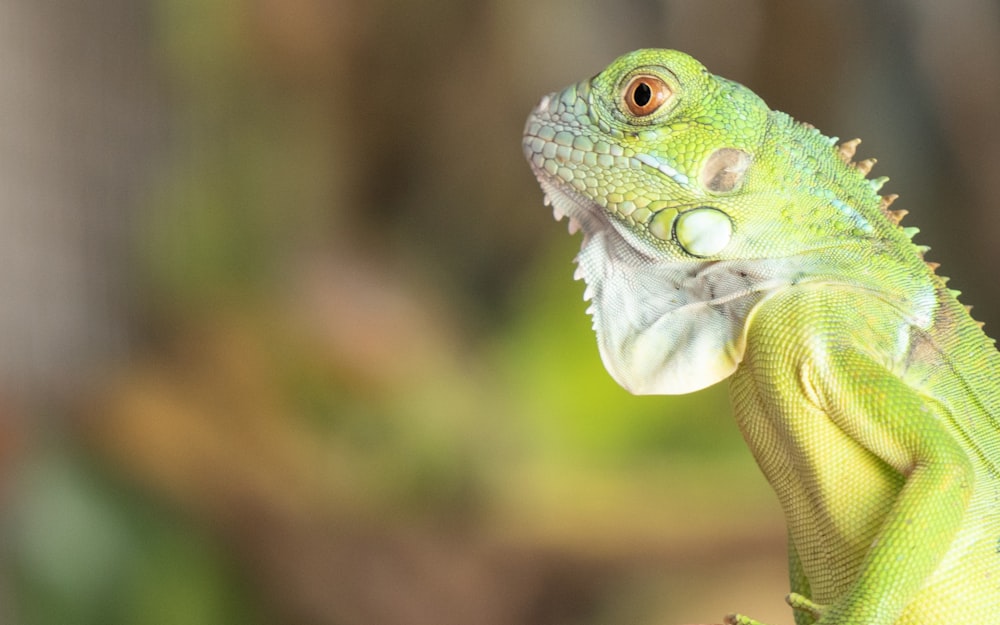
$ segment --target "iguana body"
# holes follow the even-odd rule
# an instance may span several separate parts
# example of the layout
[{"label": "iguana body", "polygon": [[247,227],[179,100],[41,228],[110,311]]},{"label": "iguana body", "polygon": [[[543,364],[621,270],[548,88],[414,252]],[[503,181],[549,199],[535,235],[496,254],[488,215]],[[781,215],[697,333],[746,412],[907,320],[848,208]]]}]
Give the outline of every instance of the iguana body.
[{"label": "iguana body", "polygon": [[[1000,618],[1000,354],[911,240],[915,230],[898,226],[902,212],[887,210],[894,196],[877,195],[886,178],[867,179],[873,161],[852,162],[856,141],[841,144],[769,107],[747,88],[709,73],[694,59],[676,51],[642,50],[622,57],[596,77],[544,98],[528,120],[522,146],[557,217],[569,216],[571,232],[580,227],[585,235],[578,261],[604,364],[619,383],[634,393],[688,393],[731,376],[731,398],[740,429],[783,506],[789,532],[792,603],[796,622],[829,625],[970,625]],[[751,623],[748,617],[730,616],[730,622]]]}]

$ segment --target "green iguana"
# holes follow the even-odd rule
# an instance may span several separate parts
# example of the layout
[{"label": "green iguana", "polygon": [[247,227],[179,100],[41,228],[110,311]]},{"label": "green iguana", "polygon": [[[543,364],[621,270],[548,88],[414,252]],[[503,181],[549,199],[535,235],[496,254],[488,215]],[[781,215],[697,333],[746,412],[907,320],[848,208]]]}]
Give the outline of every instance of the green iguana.
[{"label": "green iguana", "polygon": [[[1000,360],[994,345],[923,256],[927,248],[910,242],[917,229],[898,225],[905,211],[888,209],[895,196],[877,194],[887,178],[867,178],[875,159],[853,161],[858,139],[842,143],[769,107],[746,87],[714,75],[689,56],[670,50],[641,50],[619,58],[600,75],[544,97],[527,121],[522,147],[558,220],[568,216],[570,232],[584,231],[576,276],[584,279],[603,363],[617,382],[635,394],[689,393],[731,376],[730,394],[738,425],[764,475],[778,495],[788,525],[791,592],[787,599],[798,625],[968,625],[1000,621]],[[747,616],[729,615],[726,623],[755,624]]]}]

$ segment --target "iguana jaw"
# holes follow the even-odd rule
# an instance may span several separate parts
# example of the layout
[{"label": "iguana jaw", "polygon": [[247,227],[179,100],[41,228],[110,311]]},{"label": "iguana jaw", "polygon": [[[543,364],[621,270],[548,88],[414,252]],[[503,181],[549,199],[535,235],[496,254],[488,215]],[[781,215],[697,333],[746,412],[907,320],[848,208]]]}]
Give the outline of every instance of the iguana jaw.
[{"label": "iguana jaw", "polygon": [[535,173],[557,220],[567,217],[571,234],[581,229],[584,235],[575,276],[587,282],[584,298],[588,300],[602,360],[614,379],[633,394],[681,394],[707,387],[732,374],[743,356],[745,320],[773,277],[750,271],[732,261],[675,261],[654,259],[632,245],[600,206],[584,198],[543,171]]}]

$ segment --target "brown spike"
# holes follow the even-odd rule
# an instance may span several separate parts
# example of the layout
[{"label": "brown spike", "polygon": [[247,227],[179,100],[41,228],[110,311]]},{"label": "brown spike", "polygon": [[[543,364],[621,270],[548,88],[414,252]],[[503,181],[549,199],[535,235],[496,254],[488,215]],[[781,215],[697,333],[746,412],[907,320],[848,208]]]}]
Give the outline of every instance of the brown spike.
[{"label": "brown spike", "polygon": [[887,215],[889,219],[898,225],[902,220],[902,219],[910,212],[904,209],[898,209],[900,210],[887,211]]},{"label": "brown spike", "polygon": [[856,152],[857,147],[861,142],[861,138],[856,138],[849,141],[845,141],[838,146],[838,155],[844,163],[850,165]]},{"label": "brown spike", "polygon": [[898,197],[898,194],[888,194],[881,197],[881,204],[880,206],[887,218],[895,224],[898,225],[909,212],[909,211],[905,209],[889,210],[889,208]]},{"label": "brown spike", "polygon": [[925,264],[930,268],[932,272],[934,272],[940,267],[940,263],[935,262],[931,261],[925,261]]},{"label": "brown spike", "polygon": [[972,308],[973,308],[972,305],[964,305],[966,312],[971,314]]},{"label": "brown spike", "polygon": [[986,322],[978,321],[974,321],[979,328],[981,329],[984,327],[985,323]]},{"label": "brown spike", "polygon": [[867,176],[870,172],[878,160],[874,158],[869,158],[859,161],[854,164],[855,168],[862,172],[862,176]]}]

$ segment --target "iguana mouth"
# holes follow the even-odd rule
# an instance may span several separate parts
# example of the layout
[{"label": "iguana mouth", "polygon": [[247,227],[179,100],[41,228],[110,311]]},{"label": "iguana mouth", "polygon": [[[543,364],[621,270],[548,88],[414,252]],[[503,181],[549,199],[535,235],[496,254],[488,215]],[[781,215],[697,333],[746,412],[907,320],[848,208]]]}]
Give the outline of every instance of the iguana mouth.
[{"label": "iguana mouth", "polygon": [[[658,262],[633,245],[619,232],[606,212],[600,205],[564,185],[560,180],[551,178],[544,171],[535,173],[543,192],[545,204],[551,206],[554,219],[558,222],[566,220],[569,234],[583,233],[580,251],[574,260],[578,266],[573,277],[578,280],[584,280],[587,285],[584,295],[585,300],[590,301],[600,294],[603,284],[610,274],[605,265],[607,259],[613,259],[622,267],[632,267],[638,270]],[[686,272],[694,270],[699,263],[683,263]],[[594,316],[596,327],[597,309],[593,305],[587,312]]]},{"label": "iguana mouth", "polygon": [[560,222],[566,220],[569,234],[573,235],[582,231],[584,247],[597,232],[614,231],[613,225],[601,206],[571,189],[567,189],[561,181],[552,179],[544,172],[536,172],[536,176],[544,194],[543,201],[545,205],[551,207],[555,221]]},{"label": "iguana mouth", "polygon": [[557,144],[557,136],[567,130],[561,120],[566,105],[561,102],[559,93],[552,93],[542,97],[525,124],[522,142],[523,152],[543,191],[545,205],[551,206],[556,222],[567,218],[569,234],[583,230],[583,246],[587,245],[595,233],[610,230],[614,228],[602,206],[578,192],[555,168],[568,159],[563,151],[570,147]]},{"label": "iguana mouth", "polygon": [[582,230],[586,239],[589,228],[584,228],[583,223],[588,223],[596,217],[591,216],[592,210],[584,207],[582,202],[577,202],[574,198],[570,198],[561,190],[556,190],[556,185],[539,176],[540,186],[544,189],[543,204],[552,208],[554,221],[560,222],[565,218],[568,223],[568,231],[571,236]]}]

